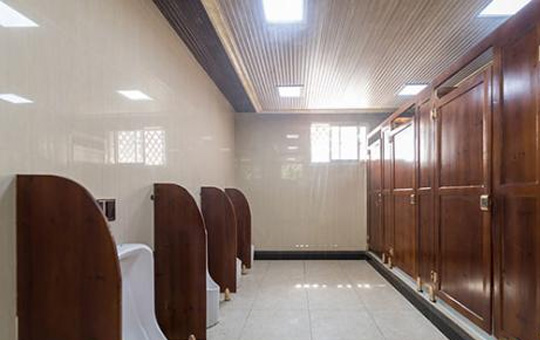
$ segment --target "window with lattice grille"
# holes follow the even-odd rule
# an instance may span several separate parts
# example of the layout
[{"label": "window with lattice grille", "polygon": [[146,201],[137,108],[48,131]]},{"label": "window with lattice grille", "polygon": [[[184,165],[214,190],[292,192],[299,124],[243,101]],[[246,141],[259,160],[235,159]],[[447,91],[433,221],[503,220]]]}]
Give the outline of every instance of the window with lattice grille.
[{"label": "window with lattice grille", "polygon": [[315,123],[311,125],[311,159],[312,163],[329,163],[335,161],[357,161],[365,158],[365,148],[367,133],[367,128],[362,126],[342,125],[334,125],[319,123]]},{"label": "window with lattice grille", "polygon": [[117,152],[117,162],[121,164],[139,164],[151,166],[158,166],[165,165],[166,161],[165,136],[165,131],[158,129],[147,130],[118,131],[116,136]]}]

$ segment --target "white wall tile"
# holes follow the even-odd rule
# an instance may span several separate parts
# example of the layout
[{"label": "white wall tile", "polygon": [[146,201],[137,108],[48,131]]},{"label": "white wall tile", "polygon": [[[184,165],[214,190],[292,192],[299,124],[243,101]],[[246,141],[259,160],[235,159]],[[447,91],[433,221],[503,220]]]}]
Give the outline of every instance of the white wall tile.
[{"label": "white wall tile", "polygon": [[[151,0],[93,0],[89,1],[39,0],[6,0],[5,2],[39,24],[38,28],[0,29],[0,93],[16,93],[32,100],[33,104],[15,105],[0,101],[0,339],[15,340],[15,258],[14,175],[20,173],[58,174],[72,178],[84,185],[98,198],[118,198],[118,220],[110,225],[117,242],[134,242],[153,243],[153,217],[152,204],[149,198],[153,182],[170,181],[186,186],[198,201],[200,185],[234,186],[234,119],[231,107],[168,24]],[[118,131],[154,128],[164,129],[166,136],[166,163],[163,167],[113,163],[107,158],[113,134]],[[150,102],[131,102],[115,92],[123,89],[139,89],[156,100]],[[202,136],[213,136],[211,143],[203,141]]]}]

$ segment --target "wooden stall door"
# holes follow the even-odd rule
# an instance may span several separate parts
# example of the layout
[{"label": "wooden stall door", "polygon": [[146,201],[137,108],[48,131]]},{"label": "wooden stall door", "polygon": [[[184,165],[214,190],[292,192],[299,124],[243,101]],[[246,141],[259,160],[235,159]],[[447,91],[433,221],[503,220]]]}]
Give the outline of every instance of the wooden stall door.
[{"label": "wooden stall door", "polygon": [[399,128],[393,136],[393,142],[394,188],[393,192],[394,204],[394,258],[396,266],[414,278],[416,274],[416,252],[417,238],[415,216],[415,128],[412,121],[405,126]]},{"label": "wooden stall door", "polygon": [[497,83],[502,92],[495,97],[501,99],[501,105],[497,108],[494,120],[494,166],[495,219],[497,234],[495,265],[495,310],[496,332],[499,337],[507,339],[536,340],[540,335],[540,159],[539,133],[540,85],[539,58],[540,32],[533,29],[503,46],[498,55],[497,62],[502,72]]},{"label": "wooden stall door", "polygon": [[466,82],[437,102],[437,179],[436,208],[439,237],[439,296],[488,333],[491,329],[491,285],[492,275],[491,252],[491,220],[489,211],[483,211],[480,206],[481,196],[490,194],[490,173],[491,169],[490,148],[491,120],[491,71],[487,70]]},{"label": "wooden stall door", "polygon": [[417,186],[416,195],[418,239],[417,255],[418,263],[418,275],[424,283],[431,283],[431,273],[436,270],[436,230],[434,222],[433,185],[433,132],[431,114],[431,101],[427,100],[419,105],[416,118],[417,126]]},{"label": "wooden stall door", "polygon": [[369,147],[368,180],[368,209],[369,215],[368,219],[369,225],[368,231],[369,249],[379,256],[384,252],[384,235],[382,225],[382,195],[381,191],[382,187],[382,172],[381,143],[379,139]]}]

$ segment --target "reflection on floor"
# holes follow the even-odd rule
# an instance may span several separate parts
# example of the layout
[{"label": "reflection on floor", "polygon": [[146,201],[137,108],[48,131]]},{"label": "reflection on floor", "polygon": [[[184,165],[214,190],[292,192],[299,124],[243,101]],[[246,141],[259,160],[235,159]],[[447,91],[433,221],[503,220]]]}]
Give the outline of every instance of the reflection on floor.
[{"label": "reflection on floor", "polygon": [[242,277],[239,293],[234,295],[232,301],[221,304],[221,322],[207,332],[209,340],[388,340],[442,340],[447,339],[442,334],[378,274],[366,261],[256,261],[249,275]]}]

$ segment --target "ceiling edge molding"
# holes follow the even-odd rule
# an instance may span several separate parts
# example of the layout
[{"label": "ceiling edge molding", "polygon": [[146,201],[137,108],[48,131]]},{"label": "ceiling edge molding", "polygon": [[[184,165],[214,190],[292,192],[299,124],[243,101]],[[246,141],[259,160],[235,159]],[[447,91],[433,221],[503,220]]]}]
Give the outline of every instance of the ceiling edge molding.
[{"label": "ceiling edge molding", "polygon": [[397,110],[394,108],[370,108],[368,109],[330,109],[302,110],[291,110],[269,111],[261,111],[257,113],[261,114],[389,114]]},{"label": "ceiling edge molding", "polygon": [[152,0],[172,28],[188,48],[196,60],[208,75],[231,105],[236,112],[254,112],[256,109],[227,53],[218,34],[215,29],[201,0]]},{"label": "ceiling edge molding", "polygon": [[206,10],[209,18],[212,23],[217,34],[230,60],[252,103],[258,113],[262,111],[262,106],[255,90],[253,83],[249,77],[245,66],[240,55],[238,47],[233,37],[232,31],[226,21],[222,16],[219,2],[216,0],[200,0]]}]

